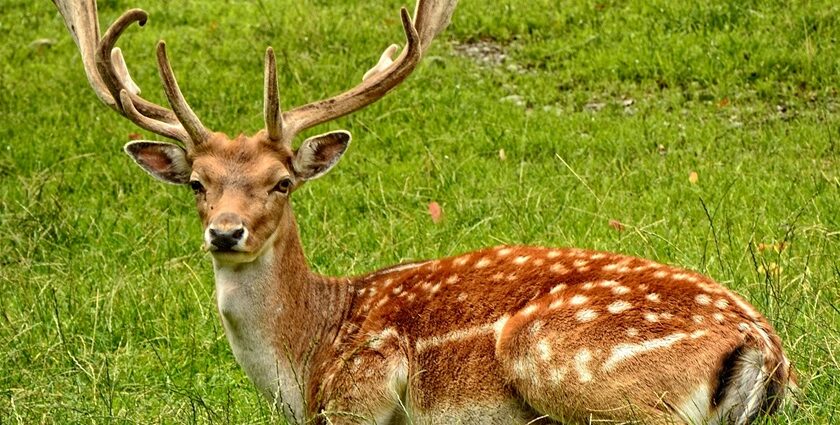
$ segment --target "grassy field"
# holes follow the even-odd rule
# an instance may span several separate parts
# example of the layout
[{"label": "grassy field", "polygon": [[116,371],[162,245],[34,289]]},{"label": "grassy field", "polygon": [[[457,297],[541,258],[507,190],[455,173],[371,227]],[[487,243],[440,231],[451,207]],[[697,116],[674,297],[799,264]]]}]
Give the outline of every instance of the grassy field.
[{"label": "grassy field", "polygon": [[[788,409],[767,423],[824,424],[840,421],[840,219],[840,3],[833,0],[803,2],[634,0],[593,2],[499,0],[492,3],[462,0],[451,25],[416,72],[401,88],[370,108],[313,131],[347,127],[356,139],[335,172],[295,194],[296,212],[312,267],[325,274],[356,274],[403,260],[441,256],[501,243],[573,246],[618,251],[703,271],[743,294],[772,320],[799,372],[804,389],[797,410]],[[5,0],[0,10],[0,115],[0,423],[262,423],[278,421],[234,361],[215,310],[211,267],[200,247],[200,230],[189,189],[158,184],[134,166],[120,149],[136,128],[98,102],[87,84],[75,46],[50,1]],[[209,127],[233,134],[262,128],[262,56],[267,44],[277,49],[283,103],[287,108],[335,93],[355,84],[388,43],[402,40],[397,10],[405,1],[220,1],[102,0],[100,7],[104,25],[128,7],[142,7],[152,14],[146,29],[132,28],[121,43],[134,76],[151,99],[164,104],[154,60],[154,41],[164,37],[187,99]],[[433,200],[443,207],[444,221],[433,224],[426,209]]]}]

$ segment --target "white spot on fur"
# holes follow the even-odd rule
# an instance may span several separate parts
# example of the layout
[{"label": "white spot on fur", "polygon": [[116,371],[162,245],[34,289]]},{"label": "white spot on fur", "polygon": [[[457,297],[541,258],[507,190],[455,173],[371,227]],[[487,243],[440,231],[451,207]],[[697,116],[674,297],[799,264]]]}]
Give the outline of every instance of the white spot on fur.
[{"label": "white spot on fur", "polygon": [[588,301],[589,298],[587,296],[578,294],[578,295],[573,296],[569,302],[573,305],[580,305]]},{"label": "white spot on fur", "polygon": [[659,321],[659,318],[657,314],[649,312],[650,313],[645,313],[643,316],[646,321],[654,323]]},{"label": "white spot on fur", "polygon": [[517,256],[513,261],[514,264],[521,265],[525,264],[529,259],[529,256]]},{"label": "white spot on fur", "polygon": [[402,264],[398,265],[378,271],[372,276],[379,276],[387,274],[411,269],[418,268],[427,264],[427,262],[420,262],[414,263]]},{"label": "white spot on fur", "polygon": [[586,266],[588,265],[588,261],[582,259],[578,259],[573,262],[573,266],[577,268],[581,268]]},{"label": "white spot on fur", "polygon": [[704,320],[703,316],[697,315],[693,315],[692,318],[693,321],[698,324],[702,323]]},{"label": "white spot on fur", "polygon": [[503,257],[508,255],[511,253],[511,249],[506,247],[498,250],[497,253],[498,256]]},{"label": "white spot on fur", "polygon": [[590,256],[590,259],[595,260],[606,258],[606,255],[603,253],[595,253]]},{"label": "white spot on fur", "polygon": [[471,327],[464,329],[460,329],[439,335],[426,338],[418,339],[416,343],[416,349],[418,352],[450,343],[468,339],[471,339],[494,332],[498,322],[494,323]]},{"label": "white spot on fur", "polygon": [[746,332],[749,328],[749,324],[743,322],[741,323],[740,323],[738,327],[739,331],[744,332]]},{"label": "white spot on fur", "polygon": [[397,286],[392,289],[392,293],[395,295],[397,295],[401,293],[403,289],[404,288],[400,285],[398,286]]},{"label": "white spot on fur", "polygon": [[631,327],[626,330],[626,334],[630,337],[635,337],[639,335],[639,330],[636,328]]},{"label": "white spot on fur", "polygon": [[457,274],[453,274],[446,279],[446,283],[449,284],[453,284],[458,282],[459,281],[459,277]]},{"label": "white spot on fur", "polygon": [[550,309],[555,309],[559,308],[564,304],[564,300],[562,298],[558,298],[550,303],[549,308]]},{"label": "white spot on fur", "polygon": [[533,304],[526,307],[520,311],[520,314],[527,316],[529,316],[536,312],[538,308],[537,305]]},{"label": "white spot on fur", "polygon": [[681,281],[683,280],[687,280],[689,277],[689,275],[684,273],[676,273],[672,275],[672,279]]},{"label": "white spot on fur", "polygon": [[603,280],[599,282],[599,286],[607,288],[611,288],[619,285],[618,281],[612,280]]},{"label": "white spot on fur", "polygon": [[623,312],[631,308],[633,306],[629,302],[621,300],[612,303],[607,307],[608,311],[613,314],[618,314]]},{"label": "white spot on fur", "polygon": [[716,300],[714,304],[715,306],[716,307],[720,309],[725,309],[729,306],[729,302],[725,299],[721,298],[721,299]]},{"label": "white spot on fur", "polygon": [[693,339],[697,339],[706,335],[708,331],[704,330],[696,330],[690,334],[690,337]]},{"label": "white spot on fur", "polygon": [[625,286],[617,286],[611,289],[611,290],[613,294],[618,295],[622,295],[626,294],[630,292],[630,288],[629,288]]},{"label": "white spot on fur", "polygon": [[551,250],[546,254],[546,258],[550,259],[554,259],[560,256],[560,251],[555,250]]},{"label": "white spot on fur", "polygon": [[700,294],[695,297],[695,302],[700,305],[708,305],[711,303],[711,299],[708,295],[704,294]]},{"label": "white spot on fur", "polygon": [[550,345],[546,339],[541,339],[537,344],[537,348],[539,352],[541,360],[546,362],[550,360],[552,354]]},{"label": "white spot on fur", "polygon": [[466,301],[468,297],[466,293],[462,292],[462,294],[461,292],[457,298],[457,301],[461,302]]},{"label": "white spot on fur", "polygon": [[620,266],[620,265],[616,263],[612,263],[610,264],[604,265],[602,268],[603,271],[612,272],[616,271]]},{"label": "white spot on fur", "polygon": [[567,288],[567,285],[565,284],[559,284],[555,286],[550,290],[550,294],[555,294]]},{"label": "white spot on fur", "polygon": [[504,274],[500,272],[495,274],[491,277],[492,280],[499,281],[503,279],[504,278]]},{"label": "white spot on fur", "polygon": [[540,258],[537,258],[533,260],[533,264],[536,266],[542,266],[545,262],[546,261]]},{"label": "white spot on fur", "polygon": [[723,323],[725,320],[725,318],[723,314],[719,313],[714,313],[713,316],[714,320],[715,320],[718,322]]},{"label": "white spot on fur", "polygon": [[644,291],[648,290],[648,285],[646,284],[641,284],[637,287],[642,291]]},{"label": "white spot on fur", "polygon": [[376,304],[375,308],[380,308],[386,304],[389,300],[389,296],[385,296]]},{"label": "white spot on fur", "polygon": [[452,263],[457,266],[462,266],[466,264],[470,259],[470,255],[465,255],[455,259]]},{"label": "white spot on fur", "polygon": [[517,275],[514,273],[510,273],[506,278],[507,281],[512,281],[510,282],[517,280]]},{"label": "white spot on fur", "polygon": [[576,319],[580,322],[588,322],[597,318],[598,314],[594,310],[590,309],[584,309],[576,312]]},{"label": "white spot on fur", "polygon": [[555,263],[550,267],[550,271],[557,274],[566,274],[570,271],[561,263]]},{"label": "white spot on fur", "polygon": [[645,341],[638,343],[625,343],[616,345],[612,350],[610,357],[606,360],[602,367],[603,371],[611,371],[620,363],[635,356],[655,350],[669,347],[686,337],[686,333],[676,333],[662,338]]},{"label": "white spot on fur", "polygon": [[559,368],[551,370],[550,375],[550,380],[555,384],[560,384],[564,380],[567,373],[568,373],[568,369],[564,366]]},{"label": "white spot on fur", "polygon": [[588,364],[592,359],[592,355],[589,349],[583,348],[575,354],[574,361],[575,369],[578,375],[578,378],[581,383],[586,383],[591,381],[593,377]]},{"label": "white spot on fur", "polygon": [[586,290],[590,290],[594,288],[595,284],[594,282],[587,282],[582,285],[582,289]]},{"label": "white spot on fur", "polygon": [[668,276],[670,274],[666,271],[664,270],[660,270],[655,272],[654,271],[653,275],[655,278],[662,279]]},{"label": "white spot on fur", "polygon": [[650,293],[646,295],[646,299],[651,302],[655,302],[656,303],[660,302],[660,297],[658,293]]},{"label": "white spot on fur", "polygon": [[484,268],[490,265],[491,264],[490,260],[485,257],[483,257],[475,263],[474,267],[477,268]]}]

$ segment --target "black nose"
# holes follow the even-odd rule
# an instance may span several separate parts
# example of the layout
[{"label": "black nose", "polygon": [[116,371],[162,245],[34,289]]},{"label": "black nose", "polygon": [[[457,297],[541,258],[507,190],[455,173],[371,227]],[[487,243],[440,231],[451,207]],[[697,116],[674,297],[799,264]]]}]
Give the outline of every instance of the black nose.
[{"label": "black nose", "polygon": [[237,244],[241,239],[244,234],[244,227],[240,227],[224,231],[218,230],[211,228],[209,229],[209,233],[212,245],[221,250],[228,250]]}]

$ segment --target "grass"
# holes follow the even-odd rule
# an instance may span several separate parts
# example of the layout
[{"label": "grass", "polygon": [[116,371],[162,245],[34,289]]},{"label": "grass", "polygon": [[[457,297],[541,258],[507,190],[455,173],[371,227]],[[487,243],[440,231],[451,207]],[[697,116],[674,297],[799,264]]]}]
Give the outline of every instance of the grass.
[{"label": "grass", "polygon": [[[840,221],[840,95],[840,4],[834,2],[607,0],[599,3],[501,0],[493,3],[462,1],[451,25],[416,72],[399,90],[365,110],[318,129],[348,128],[356,138],[344,160],[330,175],[295,194],[296,212],[312,267],[326,274],[356,274],[403,260],[442,256],[503,242],[595,248],[632,254],[703,271],[743,294],[772,320],[801,376],[804,391],[797,410],[787,409],[767,423],[820,424],[840,421]],[[121,154],[121,146],[137,129],[99,103],[87,85],[75,47],[50,2],[6,0],[0,14],[4,43],[0,44],[0,313],[0,423],[264,423],[278,420],[235,363],[214,308],[211,266],[199,248],[201,234],[188,189],[156,184]],[[262,55],[267,44],[277,49],[283,102],[287,108],[335,93],[356,83],[389,41],[401,40],[396,0],[325,2],[102,0],[101,19],[106,24],[128,7],[144,7],[152,16],[146,29],[132,28],[121,43],[134,76],[150,99],[164,103],[154,64],[154,41],[165,38],[186,96],[209,127],[231,133],[261,129]],[[500,65],[488,65],[464,52],[471,46],[491,46],[507,55]],[[425,209],[432,200],[443,206],[445,221],[434,226]]]}]

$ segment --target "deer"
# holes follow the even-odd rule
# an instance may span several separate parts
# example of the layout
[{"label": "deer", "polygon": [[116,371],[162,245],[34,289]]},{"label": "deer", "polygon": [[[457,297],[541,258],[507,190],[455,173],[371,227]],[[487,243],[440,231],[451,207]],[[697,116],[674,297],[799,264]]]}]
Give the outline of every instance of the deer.
[{"label": "deer", "polygon": [[620,423],[747,424],[778,409],[796,384],[795,373],[770,322],[741,296],[701,273],[632,256],[585,249],[503,245],[437,259],[403,263],[354,277],[327,277],[314,272],[307,263],[291,201],[294,191],[331,170],[347,150],[352,135],[343,129],[309,137],[293,148],[294,138],[303,131],[366,107],[397,87],[413,72],[436,36],[449,24],[456,0],[418,0],[413,16],[403,7],[400,16],[406,40],[404,49],[391,44],[357,85],[337,96],[281,111],[275,55],[269,46],[264,59],[264,128],[250,136],[231,136],[206,129],[184,98],[172,70],[164,41],[157,43],[158,67],[168,107],[145,100],[131,76],[117,41],[131,24],[145,25],[148,15],[141,9],[127,10],[101,35],[95,0],[53,0],[78,48],[89,84],[102,102],[143,129],[179,143],[136,140],[125,145],[124,151],[144,170],[159,181],[191,187],[214,272],[216,305],[233,355],[255,387],[289,421],[299,423],[450,424],[549,424]]}]

